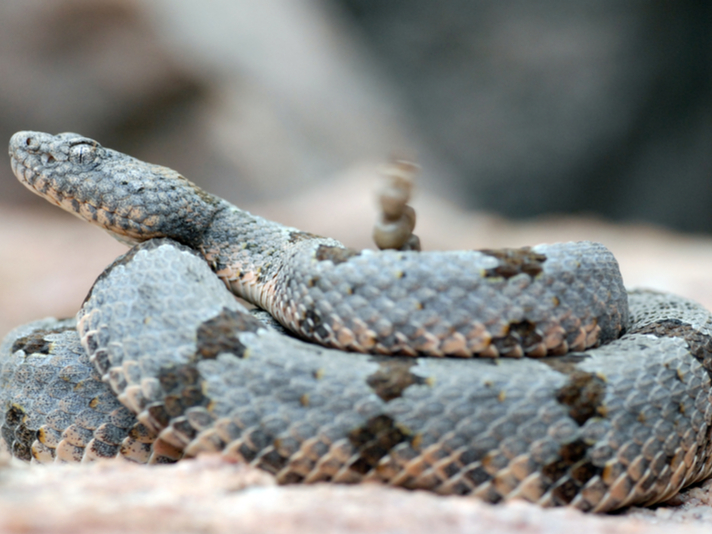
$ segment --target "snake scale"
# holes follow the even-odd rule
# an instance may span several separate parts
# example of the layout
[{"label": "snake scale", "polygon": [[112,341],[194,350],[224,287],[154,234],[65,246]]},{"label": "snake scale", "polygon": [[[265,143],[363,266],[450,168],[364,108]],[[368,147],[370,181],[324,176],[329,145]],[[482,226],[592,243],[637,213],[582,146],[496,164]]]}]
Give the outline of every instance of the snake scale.
[{"label": "snake scale", "polygon": [[[491,502],[520,498],[546,506],[569,505],[585,511],[605,512],[629,505],[661,502],[712,473],[712,315],[696,303],[673,295],[642,291],[626,292],[614,256],[600,244],[584,242],[498,250],[443,252],[361,251],[251,215],[202,190],[172,170],[136,160],[76,134],[16,133],[10,141],[11,168],[24,185],[53,203],[102,228],[133,247],[99,276],[75,319],[38,321],[11,331],[0,348],[0,392],[3,445],[17,457],[34,462],[83,461],[120,456],[139,462],[169,462],[210,450],[269,471],[280,483],[372,481],[447,494],[471,494]],[[246,310],[233,295],[252,302],[272,315]]]}]

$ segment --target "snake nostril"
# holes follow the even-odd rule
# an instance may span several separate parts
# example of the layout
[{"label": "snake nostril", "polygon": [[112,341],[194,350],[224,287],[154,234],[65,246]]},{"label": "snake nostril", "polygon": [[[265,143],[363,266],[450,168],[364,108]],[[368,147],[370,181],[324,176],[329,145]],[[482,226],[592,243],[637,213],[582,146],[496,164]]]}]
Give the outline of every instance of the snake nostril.
[{"label": "snake nostril", "polygon": [[36,137],[29,135],[25,138],[25,140],[24,144],[27,149],[32,151],[36,150],[40,147],[40,143],[37,139]]}]

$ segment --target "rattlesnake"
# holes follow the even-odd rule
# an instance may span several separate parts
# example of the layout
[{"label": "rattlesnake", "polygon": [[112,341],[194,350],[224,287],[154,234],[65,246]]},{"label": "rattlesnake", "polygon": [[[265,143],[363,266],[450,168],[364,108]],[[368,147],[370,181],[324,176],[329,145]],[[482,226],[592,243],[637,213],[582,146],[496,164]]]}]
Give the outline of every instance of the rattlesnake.
[{"label": "rattlesnake", "polygon": [[[13,171],[28,188],[130,244],[145,241],[120,259],[97,280],[74,323],[45,321],[19,328],[6,338],[1,350],[5,444],[18,456],[39,461],[105,457],[120,454],[138,461],[168,461],[214,449],[272,472],[280,482],[352,481],[371,480],[443,493],[474,494],[492,502],[519,497],[546,505],[569,504],[584,510],[605,511],[631,504],[659,502],[712,472],[710,379],[712,318],[701,306],[673,295],[625,291],[615,259],[604,246],[593,243],[554,244],[522,249],[449,252],[354,251],[336,242],[253,216],[205,192],[170,169],[140,162],[75,134],[17,133],[9,143]],[[246,312],[225,288],[267,310],[293,334],[322,346],[283,335]]]}]

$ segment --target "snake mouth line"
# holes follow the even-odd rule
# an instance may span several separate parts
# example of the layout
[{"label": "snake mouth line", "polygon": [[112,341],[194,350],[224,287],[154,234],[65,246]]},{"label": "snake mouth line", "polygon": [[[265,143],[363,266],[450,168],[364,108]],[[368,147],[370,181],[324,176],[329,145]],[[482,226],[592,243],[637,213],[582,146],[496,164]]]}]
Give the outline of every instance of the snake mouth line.
[{"label": "snake mouth line", "polygon": [[35,193],[76,216],[100,227],[124,244],[131,245],[157,237],[171,237],[182,243],[199,243],[200,237],[210,225],[215,214],[220,211],[220,201],[202,190],[173,170],[143,162],[103,147],[95,141],[69,132],[53,135],[40,132],[23,131],[14,134],[9,143],[9,153],[14,174],[20,182]]},{"label": "snake mouth line", "polygon": [[[40,180],[43,176],[41,172],[36,171],[26,164],[26,157],[20,160],[17,155],[11,152],[11,169],[18,180],[27,188],[46,199],[50,202],[58,206],[63,207],[58,195],[52,194],[53,190],[49,186],[49,179]],[[42,184],[38,184],[41,180]]]},{"label": "snake mouth line", "polygon": [[11,140],[9,152],[11,168],[17,179],[30,190],[55,204],[59,206],[59,195],[55,194],[50,186],[50,178],[40,171],[32,164],[41,162],[39,154],[33,154],[16,142],[14,135]]},{"label": "snake mouth line", "polygon": [[[31,168],[26,162],[27,158],[20,160],[11,150],[11,168],[17,179],[26,187],[38,195],[44,198],[53,204],[58,206],[81,218],[87,218],[82,212],[82,205],[87,206],[91,210],[95,211],[102,210],[88,203],[79,202],[77,199],[70,195],[63,194],[55,188],[51,186],[51,180],[44,174]],[[96,221],[96,217],[90,214],[87,220],[92,220]]]},{"label": "snake mouth line", "polygon": [[80,219],[97,224],[121,242],[130,246],[142,241],[157,237],[162,237],[161,233],[152,230],[150,223],[154,221],[151,217],[147,218],[141,223],[114,211],[79,200],[75,196],[63,193],[51,185],[51,179],[39,171],[34,170],[26,164],[27,157],[21,160],[16,153],[10,151],[10,155],[12,171],[21,183],[36,194]]},{"label": "snake mouth line", "polygon": [[20,161],[16,154],[11,150],[9,154],[10,158],[11,168],[15,176],[24,184],[28,184],[31,180],[25,176],[25,171],[29,170],[27,166],[25,165],[24,160]]}]

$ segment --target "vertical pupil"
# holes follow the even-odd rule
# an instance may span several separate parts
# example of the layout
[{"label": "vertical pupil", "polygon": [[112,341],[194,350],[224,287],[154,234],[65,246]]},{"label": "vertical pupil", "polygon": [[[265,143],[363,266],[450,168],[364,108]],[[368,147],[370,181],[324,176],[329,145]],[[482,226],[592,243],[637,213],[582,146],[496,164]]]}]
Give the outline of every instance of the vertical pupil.
[{"label": "vertical pupil", "polygon": [[90,149],[86,145],[80,144],[81,145],[76,145],[74,151],[74,155],[78,164],[82,164],[86,162],[88,158],[86,157],[90,154]]}]

